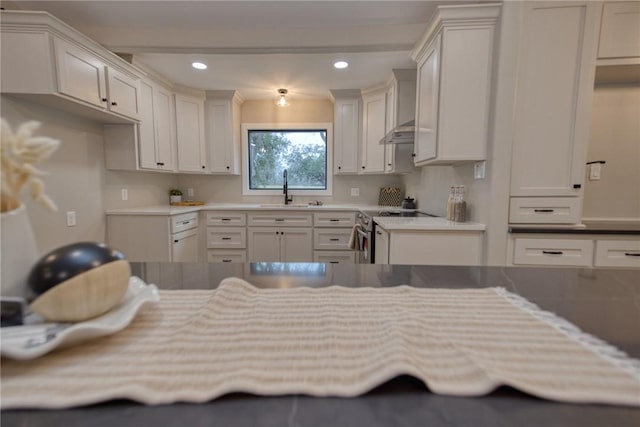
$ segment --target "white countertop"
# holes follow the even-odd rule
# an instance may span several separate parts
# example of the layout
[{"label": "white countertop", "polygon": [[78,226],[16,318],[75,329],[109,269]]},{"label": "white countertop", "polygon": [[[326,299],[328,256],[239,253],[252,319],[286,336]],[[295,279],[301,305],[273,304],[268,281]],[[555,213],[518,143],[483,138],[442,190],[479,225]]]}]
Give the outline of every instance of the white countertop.
[{"label": "white countertop", "polygon": [[235,203],[209,203],[199,206],[191,206],[183,207],[164,205],[141,207],[112,209],[105,211],[106,215],[175,215],[189,212],[219,210],[237,210],[276,211],[375,211],[384,210],[403,211],[398,207],[393,207],[373,205],[341,204],[308,205],[296,204],[285,206],[274,204],[257,204]]},{"label": "white countertop", "polygon": [[473,222],[457,223],[442,217],[388,217],[374,217],[373,220],[384,229],[388,231],[400,231],[398,230],[410,231],[479,231],[477,232],[485,231],[487,225]]}]

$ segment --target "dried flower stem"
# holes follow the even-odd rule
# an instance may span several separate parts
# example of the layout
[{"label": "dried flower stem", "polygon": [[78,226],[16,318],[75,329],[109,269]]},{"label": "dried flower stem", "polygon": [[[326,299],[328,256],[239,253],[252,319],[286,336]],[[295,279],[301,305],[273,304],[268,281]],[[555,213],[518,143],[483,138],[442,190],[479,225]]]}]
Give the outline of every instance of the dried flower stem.
[{"label": "dried flower stem", "polygon": [[29,185],[32,198],[52,210],[57,209],[54,203],[44,192],[44,182],[35,176],[45,174],[32,165],[47,159],[59,146],[59,141],[45,137],[32,137],[32,133],[39,127],[40,123],[33,121],[26,122],[20,125],[15,133],[3,118],[1,124],[1,139],[0,143],[1,165],[1,177],[0,212],[6,212],[16,209],[21,205],[20,194],[25,186]]}]

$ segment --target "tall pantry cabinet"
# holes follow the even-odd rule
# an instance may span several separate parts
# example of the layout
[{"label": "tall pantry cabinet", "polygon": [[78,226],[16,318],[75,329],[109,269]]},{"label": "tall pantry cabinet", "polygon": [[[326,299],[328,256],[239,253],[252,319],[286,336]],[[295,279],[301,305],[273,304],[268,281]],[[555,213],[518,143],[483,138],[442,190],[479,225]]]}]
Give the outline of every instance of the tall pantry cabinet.
[{"label": "tall pantry cabinet", "polygon": [[581,220],[582,201],[590,115],[592,99],[600,17],[602,5],[596,2],[582,1],[565,2],[523,2],[515,109],[510,188],[510,208],[509,223],[577,223]]}]

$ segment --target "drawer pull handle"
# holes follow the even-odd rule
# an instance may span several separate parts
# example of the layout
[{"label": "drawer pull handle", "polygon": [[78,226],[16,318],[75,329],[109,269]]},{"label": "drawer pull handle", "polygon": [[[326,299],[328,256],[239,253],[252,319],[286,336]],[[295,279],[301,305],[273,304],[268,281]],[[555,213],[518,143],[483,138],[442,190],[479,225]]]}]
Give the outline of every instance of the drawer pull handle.
[{"label": "drawer pull handle", "polygon": [[337,238],[330,238],[330,241],[338,241],[341,239]]},{"label": "drawer pull handle", "polygon": [[282,218],[276,218],[275,221],[278,222],[282,222],[285,220]]},{"label": "drawer pull handle", "polygon": [[222,240],[231,240],[231,238],[229,237],[222,237]]},{"label": "drawer pull handle", "polygon": [[223,259],[222,262],[227,263],[229,263],[233,261],[230,259]]},{"label": "drawer pull handle", "polygon": [[174,243],[178,243],[180,241],[178,240],[174,240]]},{"label": "drawer pull handle", "polygon": [[534,212],[539,213],[550,213],[554,212],[554,209],[534,209]]},{"label": "drawer pull handle", "polygon": [[191,222],[192,221],[189,220],[181,222],[182,225],[187,225],[191,223]]},{"label": "drawer pull handle", "polygon": [[330,261],[331,264],[339,264],[339,261]]},{"label": "drawer pull handle", "polygon": [[328,221],[333,222],[338,222],[341,220],[337,219],[331,219]]},{"label": "drawer pull handle", "polygon": [[222,218],[221,221],[231,221],[231,219],[229,218]]},{"label": "drawer pull handle", "polygon": [[563,251],[553,251],[543,250],[542,252],[543,254],[552,255],[562,255],[563,253]]},{"label": "drawer pull handle", "polygon": [[625,256],[636,257],[640,257],[640,252],[636,253],[625,252]]},{"label": "drawer pull handle", "polygon": [[377,236],[378,235],[382,235],[383,234],[379,231],[376,231]]}]

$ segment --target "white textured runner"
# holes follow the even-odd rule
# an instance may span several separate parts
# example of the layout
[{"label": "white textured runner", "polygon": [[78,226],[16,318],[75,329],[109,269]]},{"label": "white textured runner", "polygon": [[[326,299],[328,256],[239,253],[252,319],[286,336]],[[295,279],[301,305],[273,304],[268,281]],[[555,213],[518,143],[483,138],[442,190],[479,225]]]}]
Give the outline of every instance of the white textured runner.
[{"label": "white textured runner", "polygon": [[352,396],[361,394],[398,375],[409,374],[424,381],[434,393],[469,396],[482,395],[503,384],[543,398],[561,401],[640,405],[640,370],[637,362],[551,314],[541,311],[523,299],[500,288],[452,290],[448,289],[422,289],[405,286],[386,288],[330,288],[258,289],[238,278],[225,279],[217,290],[162,291],[159,306],[141,313],[125,331],[28,361],[2,360],[1,404],[4,409],[21,407],[58,408],[89,404],[116,398],[128,398],[151,405],[183,401],[200,403],[230,392],[246,392],[264,395],[302,393],[317,396]]}]

